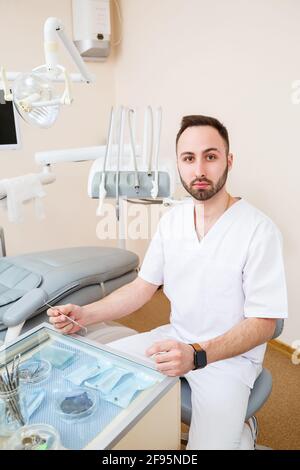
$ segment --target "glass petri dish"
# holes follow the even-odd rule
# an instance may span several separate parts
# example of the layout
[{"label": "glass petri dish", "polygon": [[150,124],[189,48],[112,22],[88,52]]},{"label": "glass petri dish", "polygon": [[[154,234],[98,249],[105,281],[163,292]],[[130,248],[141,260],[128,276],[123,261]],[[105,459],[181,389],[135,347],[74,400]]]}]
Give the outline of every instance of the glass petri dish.
[{"label": "glass petri dish", "polygon": [[20,364],[19,369],[19,377],[21,382],[25,384],[38,384],[47,380],[50,375],[52,367],[49,361],[41,359],[29,359]]},{"label": "glass petri dish", "polygon": [[12,435],[10,439],[6,442],[5,449],[8,450],[55,450],[62,449],[60,438],[58,431],[53,427],[49,425],[39,424],[34,424],[32,425],[27,425],[22,427]]},{"label": "glass petri dish", "polygon": [[55,409],[59,416],[65,420],[71,421],[75,421],[87,418],[91,416],[95,412],[96,406],[97,396],[95,392],[89,389],[82,387],[77,387],[73,388],[69,388],[62,391],[60,390],[54,390],[53,395],[54,397]]}]

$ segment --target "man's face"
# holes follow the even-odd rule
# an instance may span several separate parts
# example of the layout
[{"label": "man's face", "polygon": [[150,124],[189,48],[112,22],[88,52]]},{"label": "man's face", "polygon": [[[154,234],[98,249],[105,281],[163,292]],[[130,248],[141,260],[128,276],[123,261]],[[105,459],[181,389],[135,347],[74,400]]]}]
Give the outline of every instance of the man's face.
[{"label": "man's face", "polygon": [[202,201],[208,200],[220,191],[226,183],[228,171],[231,170],[233,157],[229,153],[227,157],[226,145],[223,139],[216,129],[210,126],[194,126],[186,129],[180,136],[177,146],[177,161],[178,169],[182,184],[191,196],[197,200]]}]

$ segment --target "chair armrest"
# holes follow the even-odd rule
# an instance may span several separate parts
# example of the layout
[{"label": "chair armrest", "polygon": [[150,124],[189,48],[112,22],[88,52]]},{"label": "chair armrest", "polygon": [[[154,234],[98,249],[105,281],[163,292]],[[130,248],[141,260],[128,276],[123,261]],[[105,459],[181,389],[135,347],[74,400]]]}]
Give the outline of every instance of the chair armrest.
[{"label": "chair armrest", "polygon": [[277,319],[276,322],[276,327],[273,335],[272,338],[273,339],[277,338],[281,333],[282,333],[284,325],[284,319]]},{"label": "chair armrest", "polygon": [[2,227],[0,225],[0,257],[5,257],[6,255],[6,249],[5,244],[4,231]]}]

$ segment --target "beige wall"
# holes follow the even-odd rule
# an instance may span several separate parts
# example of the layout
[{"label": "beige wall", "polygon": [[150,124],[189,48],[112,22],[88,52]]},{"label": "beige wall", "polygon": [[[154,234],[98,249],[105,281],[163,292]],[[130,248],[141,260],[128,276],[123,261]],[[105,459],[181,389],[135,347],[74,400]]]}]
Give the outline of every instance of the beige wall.
[{"label": "beige wall", "polygon": [[300,166],[299,151],[300,107],[292,104],[290,97],[292,82],[300,76],[300,63],[298,58],[300,7],[299,0],[122,0],[124,23],[124,38],[118,59],[115,65],[116,89],[116,101],[131,103],[142,106],[149,103],[162,105],[164,112],[162,140],[162,158],[175,160],[174,139],[182,115],[196,113],[210,114],[219,118],[227,125],[230,133],[235,160],[228,188],[233,195],[243,197],[269,215],[278,225],[284,235],[284,248],[289,294],[290,316],[281,339],[290,344],[300,337],[300,303],[298,293],[298,275],[300,227],[298,206],[300,191],[298,183]]},{"label": "beige wall", "polygon": [[[4,211],[0,208],[0,224],[4,227],[8,254],[12,255],[23,252],[82,245],[101,245],[96,235],[96,201],[87,198],[87,179],[90,162],[72,164],[64,163],[53,166],[57,179],[55,183],[44,187],[47,193],[44,203],[46,219],[42,221],[36,219],[33,204],[25,206],[25,222],[21,224],[10,224]],[[96,83],[89,85],[75,83],[72,87],[74,98],[73,106],[61,108],[58,120],[52,128],[46,130],[35,128],[20,120],[22,143],[22,149],[17,151],[0,151],[0,179],[38,171],[39,167],[35,164],[34,157],[35,152],[44,150],[91,146],[105,143],[107,123],[111,104],[114,102],[113,55],[105,63],[87,63],[88,70],[96,76]],[[46,18],[52,15],[60,18],[65,26],[67,35],[72,39],[71,0],[0,0],[0,15],[1,19],[0,38],[0,62],[10,71],[28,71],[34,67],[44,63],[43,42],[43,25]],[[76,66],[72,64],[63,45],[60,46],[60,56],[64,65],[69,66],[70,71],[77,72]]]},{"label": "beige wall", "polygon": [[[242,196],[268,214],[278,225],[284,235],[284,248],[289,294],[290,316],[281,339],[290,344],[300,337],[300,330],[297,263],[299,255],[300,224],[297,217],[299,196],[298,177],[300,165],[297,153],[299,148],[300,107],[291,103],[291,83],[300,76],[300,67],[298,59],[300,7],[299,0],[149,0],[121,0],[123,16],[123,42],[107,62],[87,64],[98,79],[93,86],[74,85],[74,105],[63,109],[58,124],[46,131],[37,130],[22,123],[23,147],[21,151],[0,153],[1,178],[37,170],[32,155],[40,150],[104,144],[110,105],[114,102],[139,106],[150,104],[163,106],[164,114],[161,152],[162,158],[175,162],[174,139],[182,115],[194,113],[210,114],[220,118],[227,126],[230,133],[235,160],[228,187],[233,196]],[[46,221],[40,222],[35,219],[32,207],[26,207],[26,222],[20,226],[7,223],[6,215],[0,211],[0,224],[4,226],[9,254],[83,244],[102,244],[96,237],[95,201],[89,200],[86,194],[86,181],[90,163],[76,165],[62,164],[55,167],[58,182],[45,188],[49,196],[45,199]],[[0,0],[0,13],[2,20],[0,31],[0,58],[9,70],[26,70],[41,63],[43,59],[42,40],[42,24],[47,16],[59,16],[71,34],[71,0]],[[143,256],[146,243],[130,241],[127,246]]]}]

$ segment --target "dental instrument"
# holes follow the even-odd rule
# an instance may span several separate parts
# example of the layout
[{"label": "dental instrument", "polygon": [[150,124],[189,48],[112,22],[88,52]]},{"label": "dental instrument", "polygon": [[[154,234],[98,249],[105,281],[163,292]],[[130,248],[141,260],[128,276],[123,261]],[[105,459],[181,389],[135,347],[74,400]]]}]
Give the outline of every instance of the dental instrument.
[{"label": "dental instrument", "polygon": [[68,321],[84,330],[85,334],[87,334],[87,328],[76,321],[67,315],[66,315],[59,309],[55,307],[55,308],[46,302],[45,303],[44,305],[47,306],[53,310],[57,310],[58,311],[60,315],[64,316],[67,321],[68,319]]}]

